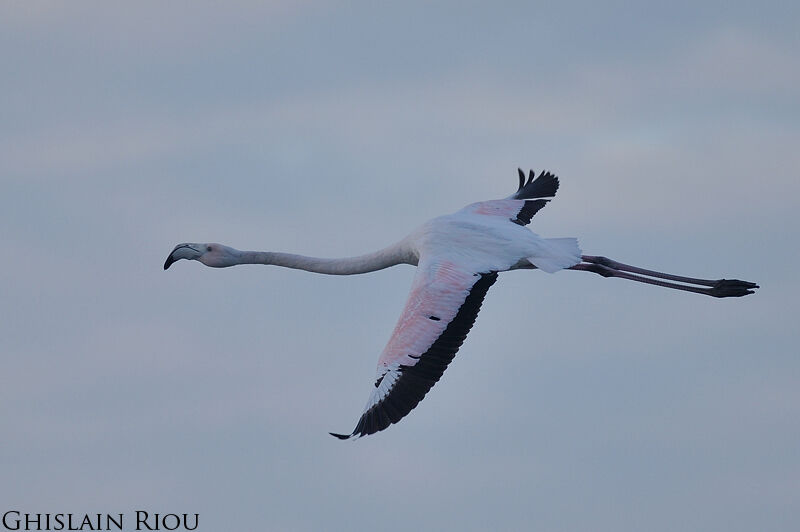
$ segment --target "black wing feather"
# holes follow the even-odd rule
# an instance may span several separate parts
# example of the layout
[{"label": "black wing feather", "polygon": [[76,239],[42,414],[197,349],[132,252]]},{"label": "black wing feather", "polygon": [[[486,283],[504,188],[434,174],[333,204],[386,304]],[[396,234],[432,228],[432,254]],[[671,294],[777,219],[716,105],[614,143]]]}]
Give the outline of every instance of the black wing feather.
[{"label": "black wing feather", "polygon": [[364,436],[378,432],[397,422],[409,413],[425,396],[440,378],[462,344],[473,325],[488,290],[497,279],[497,271],[480,275],[479,280],[475,283],[455,316],[442,333],[413,366],[400,365],[401,373],[387,395],[363,414],[351,435],[330,434],[344,440],[354,436]]},{"label": "black wing feather", "polygon": [[553,198],[558,190],[559,182],[557,176],[543,170],[540,175],[534,179],[535,173],[531,169],[526,182],[523,170],[518,169],[520,184],[518,190],[511,198],[528,200],[520,210],[515,218],[510,221],[522,226],[529,224],[533,216],[551,200],[542,198]]},{"label": "black wing feather", "polygon": [[510,221],[522,226],[529,224],[533,216],[543,207],[547,204],[549,200],[538,199],[536,200],[531,200],[525,201],[524,205],[518,213],[516,218]]},{"label": "black wing feather", "polygon": [[522,170],[518,169],[520,176],[520,185],[517,192],[512,197],[512,199],[526,199],[549,198],[554,197],[558,189],[559,182],[557,177],[548,171],[542,171],[539,176],[534,179],[535,173],[531,169],[527,181],[523,184],[524,179]]}]

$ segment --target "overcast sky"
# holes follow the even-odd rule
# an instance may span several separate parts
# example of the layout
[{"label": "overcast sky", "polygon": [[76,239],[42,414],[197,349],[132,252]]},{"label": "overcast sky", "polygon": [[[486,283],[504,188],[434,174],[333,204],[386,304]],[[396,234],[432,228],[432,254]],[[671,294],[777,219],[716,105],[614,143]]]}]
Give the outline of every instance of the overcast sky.
[{"label": "overcast sky", "polygon": [[[228,2],[3,2],[0,6],[0,363],[0,510],[49,513],[199,512],[201,531],[438,530],[649,531],[787,531],[800,523],[800,284],[796,274],[800,197],[800,10],[795,2],[569,2],[540,7],[531,2]],[[378,435],[342,443],[326,433],[351,431],[368,397],[377,360],[400,312],[415,270],[409,266],[342,279],[257,265],[217,270],[184,261],[163,272],[165,256],[179,242],[222,242],[236,247],[346,257],[393,243],[428,218],[515,191],[517,167],[553,170],[562,179],[557,198],[533,220],[532,229],[545,236],[578,236],[585,252],[679,274],[752,280],[763,286],[754,297],[719,300],[575,272],[522,271],[503,274],[489,293],[472,333],[443,378],[410,416]]]}]

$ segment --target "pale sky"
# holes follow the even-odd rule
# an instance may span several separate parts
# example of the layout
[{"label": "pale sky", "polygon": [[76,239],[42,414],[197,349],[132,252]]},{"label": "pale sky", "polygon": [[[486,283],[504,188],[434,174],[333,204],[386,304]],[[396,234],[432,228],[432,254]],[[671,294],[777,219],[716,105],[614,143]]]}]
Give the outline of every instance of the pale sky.
[{"label": "pale sky", "polygon": [[[800,524],[800,283],[797,279],[800,178],[800,9],[795,2],[560,3],[410,2],[5,2],[0,5],[0,272],[0,424],[0,511],[134,514],[135,510],[200,514],[200,531],[441,530],[643,531],[788,531]],[[165,256],[179,242],[221,242],[235,247],[342,257],[372,251],[401,238],[428,218],[515,191],[517,167],[553,170],[562,179],[557,198],[534,218],[531,228],[546,237],[577,236],[585,252],[683,275],[754,280],[763,286],[753,297],[719,300],[575,272],[524,271],[501,274],[462,350],[437,385],[409,416],[380,434],[342,443],[327,433],[351,431],[368,397],[377,359],[400,312],[414,272],[405,266],[361,276],[331,277],[258,265],[215,270],[184,261],[163,272]]]}]

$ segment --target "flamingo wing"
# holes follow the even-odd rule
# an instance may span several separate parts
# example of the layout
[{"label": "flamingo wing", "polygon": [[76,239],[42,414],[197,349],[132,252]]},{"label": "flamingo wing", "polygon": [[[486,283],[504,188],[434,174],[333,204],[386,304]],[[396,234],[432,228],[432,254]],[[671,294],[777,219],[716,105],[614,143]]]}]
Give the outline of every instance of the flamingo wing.
[{"label": "flamingo wing", "polygon": [[352,433],[348,435],[330,433],[341,439],[364,436],[383,430],[404,417],[417,405],[440,378],[462,344],[473,324],[488,290],[497,279],[497,271],[473,272],[454,261],[439,260],[420,262],[407,302],[391,337],[379,360],[374,388],[365,409]]},{"label": "flamingo wing", "polygon": [[518,169],[520,182],[518,191],[505,199],[497,200],[492,200],[474,203],[464,208],[463,211],[478,215],[506,217],[512,222],[522,226],[529,224],[533,216],[553,198],[558,190],[559,182],[557,177],[549,172],[542,171],[537,178],[531,169],[526,181],[523,171]]}]

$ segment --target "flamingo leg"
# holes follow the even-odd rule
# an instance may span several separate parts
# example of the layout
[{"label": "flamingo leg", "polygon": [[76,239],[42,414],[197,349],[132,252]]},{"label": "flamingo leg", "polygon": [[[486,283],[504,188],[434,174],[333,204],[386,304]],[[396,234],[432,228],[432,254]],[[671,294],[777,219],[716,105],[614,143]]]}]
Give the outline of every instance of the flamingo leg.
[{"label": "flamingo leg", "polygon": [[728,297],[738,297],[754,293],[754,289],[760,287],[754,283],[733,279],[724,279],[712,280],[687,277],[649,270],[625,264],[600,256],[582,256],[583,262],[570,268],[579,271],[589,271],[605,277],[615,277],[658,286],[692,292],[719,298]]}]

